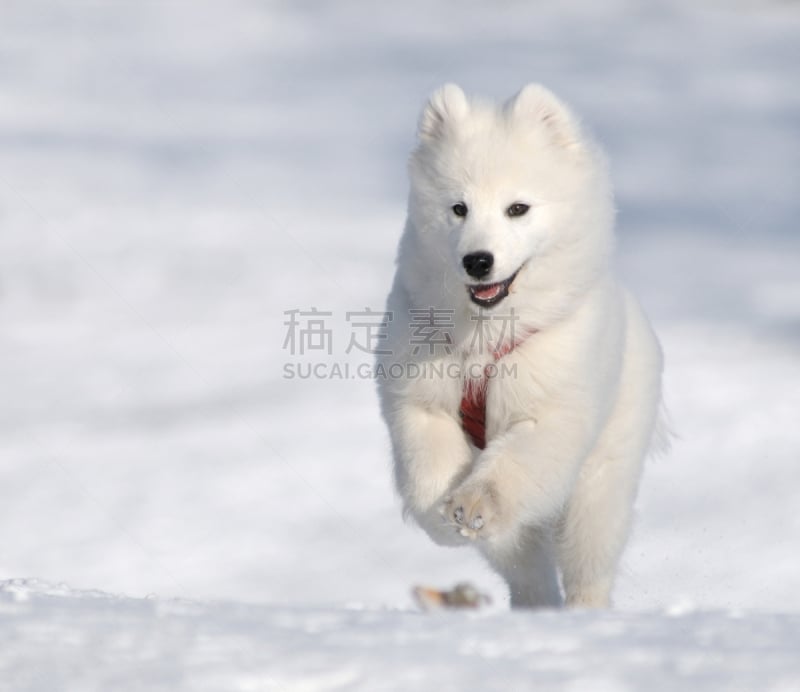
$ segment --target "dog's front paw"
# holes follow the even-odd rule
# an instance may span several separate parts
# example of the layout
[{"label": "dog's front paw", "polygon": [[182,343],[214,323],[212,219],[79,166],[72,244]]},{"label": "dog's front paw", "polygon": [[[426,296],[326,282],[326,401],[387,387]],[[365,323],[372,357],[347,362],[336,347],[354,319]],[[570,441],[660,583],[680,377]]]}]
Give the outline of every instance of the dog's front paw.
[{"label": "dog's front paw", "polygon": [[482,482],[467,482],[455,490],[452,495],[445,498],[439,510],[446,523],[454,528],[458,534],[468,539],[487,538],[495,533],[500,523],[500,511],[497,493],[493,483]]}]

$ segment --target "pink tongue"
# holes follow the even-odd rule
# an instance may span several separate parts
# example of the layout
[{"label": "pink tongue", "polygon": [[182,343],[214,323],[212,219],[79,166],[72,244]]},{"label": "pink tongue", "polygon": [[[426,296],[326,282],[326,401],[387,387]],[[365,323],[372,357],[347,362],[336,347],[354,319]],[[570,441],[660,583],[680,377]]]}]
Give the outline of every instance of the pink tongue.
[{"label": "pink tongue", "polygon": [[498,283],[482,288],[477,288],[473,289],[473,295],[481,300],[488,300],[496,297],[502,291],[502,284]]}]

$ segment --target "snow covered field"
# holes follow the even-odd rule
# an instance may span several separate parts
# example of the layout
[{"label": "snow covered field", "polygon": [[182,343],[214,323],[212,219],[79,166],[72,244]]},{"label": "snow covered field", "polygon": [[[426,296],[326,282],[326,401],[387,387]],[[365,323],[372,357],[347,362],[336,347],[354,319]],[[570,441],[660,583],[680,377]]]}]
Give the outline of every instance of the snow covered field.
[{"label": "snow covered field", "polygon": [[[458,689],[469,683],[482,689],[800,689],[800,484],[800,195],[800,7],[795,3],[648,3],[433,3],[81,2],[7,0],[0,26],[0,430],[0,689]],[[404,212],[405,160],[426,93],[448,80],[496,97],[507,97],[527,81],[543,81],[575,106],[608,149],[618,193],[621,268],[648,308],[667,351],[667,399],[679,437],[670,456],[649,463],[613,614],[508,613],[502,583],[470,552],[438,548],[402,519],[390,483],[388,445],[369,378],[286,378],[285,365],[367,364],[371,357],[350,346],[358,311],[382,309]],[[408,590],[416,582],[447,586],[467,578],[492,594],[496,606],[485,613],[426,616],[414,612]],[[332,353],[286,349],[288,311],[324,311]]]},{"label": "snow covered field", "polygon": [[674,611],[663,613],[600,612],[453,612],[430,615],[402,610],[346,607],[248,606],[240,604],[120,599],[93,592],[76,592],[40,584],[17,583],[0,586],[0,615],[3,619],[4,642],[0,665],[0,679],[12,690],[148,690],[163,691],[278,690],[431,690],[457,692],[467,689],[507,692],[529,690],[623,692],[645,690],[717,690],[793,692],[798,684],[797,641],[800,615]]}]

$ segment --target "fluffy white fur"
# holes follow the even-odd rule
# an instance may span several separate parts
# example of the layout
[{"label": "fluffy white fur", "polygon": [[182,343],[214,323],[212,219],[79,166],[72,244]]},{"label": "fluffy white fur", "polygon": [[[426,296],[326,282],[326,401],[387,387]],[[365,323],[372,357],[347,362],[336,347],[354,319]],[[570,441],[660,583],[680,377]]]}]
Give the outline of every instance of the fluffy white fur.
[{"label": "fluffy white fur", "polygon": [[[467,98],[459,87],[448,84],[433,94],[419,121],[418,144],[409,163],[411,185],[407,223],[400,243],[395,281],[387,303],[392,316],[384,349],[392,352],[379,360],[379,391],[393,446],[396,481],[405,509],[436,542],[445,545],[474,544],[508,583],[513,607],[559,606],[603,607],[609,605],[615,572],[627,537],[642,464],[658,428],[662,362],[660,346],[638,304],[612,274],[613,202],[603,156],[583,132],[569,109],[544,87],[529,84],[503,106]],[[511,314],[516,314],[515,334],[532,333],[500,362],[516,375],[490,379],[487,394],[487,447],[477,450],[462,430],[458,413],[465,379],[493,360],[491,349],[508,336],[509,321],[490,317]],[[495,261],[487,282],[502,281],[520,269],[506,299],[486,309],[472,303],[466,285],[475,284],[462,265],[464,255],[479,251],[492,252]],[[412,309],[446,310],[439,328],[450,344],[438,344],[433,352],[413,340]],[[410,364],[420,365],[422,376],[394,377],[386,375]],[[505,211],[517,201],[531,206],[527,214],[511,218]],[[469,209],[465,218],[453,213],[452,206],[462,201]],[[485,329],[486,341],[474,339],[477,325]]]}]

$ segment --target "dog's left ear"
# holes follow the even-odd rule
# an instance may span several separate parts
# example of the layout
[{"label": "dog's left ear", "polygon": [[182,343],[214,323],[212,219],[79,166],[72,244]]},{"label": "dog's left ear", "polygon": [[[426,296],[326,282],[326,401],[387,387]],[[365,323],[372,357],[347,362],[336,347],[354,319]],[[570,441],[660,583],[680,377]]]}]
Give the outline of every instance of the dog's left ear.
[{"label": "dog's left ear", "polygon": [[526,120],[533,119],[546,128],[555,143],[566,148],[579,147],[583,139],[578,121],[568,107],[550,91],[541,85],[533,83],[525,86],[505,104],[505,110],[511,117]]}]

